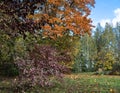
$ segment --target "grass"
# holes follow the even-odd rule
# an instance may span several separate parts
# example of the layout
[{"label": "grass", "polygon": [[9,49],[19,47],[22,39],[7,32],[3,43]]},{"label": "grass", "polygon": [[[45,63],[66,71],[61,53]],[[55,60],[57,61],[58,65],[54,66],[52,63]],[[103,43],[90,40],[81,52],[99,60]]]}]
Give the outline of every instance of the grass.
[{"label": "grass", "polygon": [[119,76],[115,76],[101,75],[97,75],[97,76],[90,73],[83,73],[79,74],[76,74],[68,75],[67,78],[71,78],[76,84],[80,84],[79,87],[81,86],[82,92],[80,93],[83,93],[83,91],[87,93],[120,93],[120,78]]},{"label": "grass", "polygon": [[[65,75],[64,79],[62,80],[64,81],[58,82],[54,80],[54,81],[56,85],[57,86],[55,86],[51,88],[46,87],[46,88],[35,87],[35,88],[30,90],[27,92],[24,93],[120,93],[120,76],[116,76],[102,75],[93,75],[93,73],[81,73],[77,74]],[[12,79],[5,79],[1,81],[0,82],[0,93],[15,93],[13,92],[12,92],[10,87],[13,81]],[[2,89],[2,87],[7,87],[4,89]]]}]

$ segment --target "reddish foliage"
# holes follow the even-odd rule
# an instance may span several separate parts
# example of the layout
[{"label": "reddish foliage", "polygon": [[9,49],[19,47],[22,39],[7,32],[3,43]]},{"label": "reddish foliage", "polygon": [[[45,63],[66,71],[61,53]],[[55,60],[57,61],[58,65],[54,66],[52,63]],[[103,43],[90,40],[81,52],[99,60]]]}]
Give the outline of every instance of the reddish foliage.
[{"label": "reddish foliage", "polygon": [[71,60],[66,58],[66,55],[63,55],[59,56],[56,49],[50,46],[44,46],[46,45],[40,46],[36,45],[34,49],[33,48],[33,52],[32,50],[30,54],[30,59],[28,60],[19,60],[15,63],[17,64],[20,71],[20,84],[19,82],[20,86],[22,84],[26,84],[26,83],[31,86],[37,85],[46,86],[46,85],[49,86],[51,85],[51,82],[49,82],[50,77],[54,76],[60,78],[61,78],[62,74],[62,72],[66,72],[68,69],[64,66],[58,63],[61,61]]},{"label": "reddish foliage", "polygon": [[[6,26],[14,30],[18,30],[18,33],[21,33],[25,35],[25,32],[28,31],[33,33],[36,30],[42,29],[40,30],[42,30],[41,34],[46,37],[49,37],[54,38],[57,36],[63,36],[65,32],[72,31],[73,33],[73,35],[82,35],[87,32],[89,34],[92,26],[91,23],[92,22],[90,18],[88,18],[88,15],[90,15],[91,9],[91,7],[94,7],[94,0],[21,0],[1,0],[4,1],[0,3],[0,12],[9,15],[10,18],[11,16],[10,20],[5,19],[7,18],[2,18],[2,19],[1,23],[5,23],[4,24],[0,24],[1,29],[5,29],[6,27]],[[38,13],[34,13],[37,11],[38,11]]]}]

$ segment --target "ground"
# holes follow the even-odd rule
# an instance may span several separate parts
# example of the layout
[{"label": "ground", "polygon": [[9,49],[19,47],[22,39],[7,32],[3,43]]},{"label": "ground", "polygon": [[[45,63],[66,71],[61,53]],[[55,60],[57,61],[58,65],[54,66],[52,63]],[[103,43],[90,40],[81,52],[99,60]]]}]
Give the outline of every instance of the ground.
[{"label": "ground", "polygon": [[[56,86],[55,86],[51,88],[52,87],[40,88],[36,87],[36,88],[30,90],[26,90],[28,91],[23,93],[120,93],[120,76],[116,76],[104,75],[93,75],[93,73],[78,73],[80,74],[76,74],[64,75],[64,77],[63,81],[59,82],[54,81],[56,82]],[[16,78],[6,78],[0,77],[0,93],[15,93],[12,90],[11,84],[12,85],[15,79]]]}]

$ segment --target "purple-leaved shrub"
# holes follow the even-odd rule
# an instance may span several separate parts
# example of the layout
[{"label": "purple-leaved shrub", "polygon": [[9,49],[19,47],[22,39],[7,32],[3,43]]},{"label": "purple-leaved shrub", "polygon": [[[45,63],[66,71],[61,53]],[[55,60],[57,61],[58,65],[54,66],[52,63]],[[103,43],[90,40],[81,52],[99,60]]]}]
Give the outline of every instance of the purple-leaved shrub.
[{"label": "purple-leaved shrub", "polygon": [[62,77],[62,73],[68,71],[68,69],[64,66],[61,64],[60,63],[61,61],[65,61],[67,62],[71,60],[69,56],[70,55],[65,54],[65,53],[61,55],[60,54],[54,47],[47,45],[35,45],[34,49],[29,53],[29,55],[28,59],[21,59],[17,60],[17,62],[16,63],[19,69],[19,74],[20,72],[19,76],[18,85],[21,86],[26,85],[30,87],[30,86],[34,87],[33,86],[39,85],[43,87],[46,86],[50,86],[52,85],[51,78],[51,77],[55,77],[60,78]]}]

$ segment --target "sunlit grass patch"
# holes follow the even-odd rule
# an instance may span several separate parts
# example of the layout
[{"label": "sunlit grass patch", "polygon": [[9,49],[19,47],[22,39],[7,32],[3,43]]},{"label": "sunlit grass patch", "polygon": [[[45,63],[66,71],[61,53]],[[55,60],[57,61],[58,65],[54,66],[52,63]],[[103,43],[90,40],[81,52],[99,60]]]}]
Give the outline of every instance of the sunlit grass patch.
[{"label": "sunlit grass patch", "polygon": [[75,84],[81,84],[83,91],[88,91],[92,93],[92,91],[99,93],[120,93],[120,77],[118,76],[111,76],[107,75],[109,76],[103,75],[94,75],[91,73],[86,73],[88,74],[84,73],[85,74],[81,73],[83,74],[79,73],[81,74],[76,74],[66,75],[65,77],[73,80],[77,83]]}]

